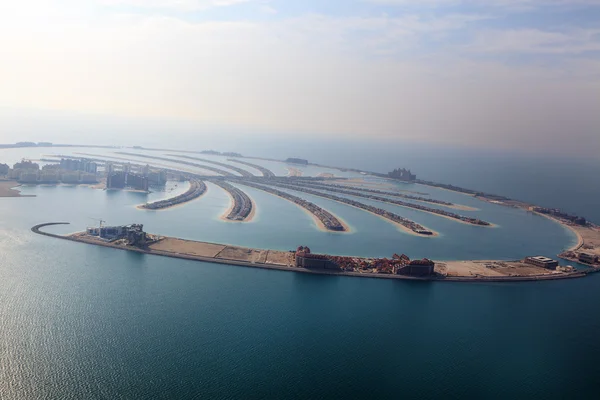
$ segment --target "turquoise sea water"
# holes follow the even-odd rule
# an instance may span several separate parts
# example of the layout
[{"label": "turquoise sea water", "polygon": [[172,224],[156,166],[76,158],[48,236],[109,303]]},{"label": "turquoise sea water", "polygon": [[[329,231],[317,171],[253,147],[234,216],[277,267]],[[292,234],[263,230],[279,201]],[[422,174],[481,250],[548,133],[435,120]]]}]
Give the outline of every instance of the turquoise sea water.
[{"label": "turquoise sea water", "polygon": [[228,207],[228,196],[211,183],[206,196],[185,205],[158,212],[135,209],[135,205],[184,191],[187,186],[178,182],[172,193],[141,193],[96,190],[85,187],[23,186],[22,191],[37,198],[0,198],[0,399],[281,398],[532,398],[596,398],[600,385],[598,378],[600,277],[550,282],[465,284],[436,282],[422,283],[307,275],[154,257],[37,236],[28,230],[32,225],[51,220],[71,221],[72,225],[52,228],[57,232],[72,232],[97,223],[92,218],[101,218],[112,224],[142,222],[150,232],[193,239],[285,250],[304,244],[320,252],[387,257],[395,252],[438,259],[490,258],[514,259],[535,253],[553,256],[574,242],[573,234],[551,221],[522,211],[489,204],[456,193],[415,185],[401,185],[397,187],[429,193],[433,197],[476,207],[480,211],[464,212],[498,224],[497,228],[474,227],[390,204],[371,203],[408,217],[440,232],[440,238],[424,238],[406,234],[378,217],[326,199],[300,194],[343,218],[354,229],[349,235],[317,231],[312,218],[294,204],[255,189],[243,187],[259,206],[255,220],[246,224],[224,223],[218,218]]}]

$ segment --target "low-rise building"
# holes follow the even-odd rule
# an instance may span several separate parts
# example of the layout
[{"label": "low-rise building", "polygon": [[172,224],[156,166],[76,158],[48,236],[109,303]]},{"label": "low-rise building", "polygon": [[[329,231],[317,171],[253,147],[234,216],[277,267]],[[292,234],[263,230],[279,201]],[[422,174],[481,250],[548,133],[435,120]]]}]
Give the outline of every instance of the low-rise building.
[{"label": "low-rise building", "polygon": [[421,260],[414,260],[410,261],[405,265],[397,269],[396,273],[400,275],[415,276],[429,276],[434,274],[435,263],[431,260],[425,258]]},{"label": "low-rise building", "polygon": [[541,256],[533,256],[529,257],[526,257],[524,261],[525,263],[536,266],[549,269],[555,269],[558,265],[558,261],[552,259],[547,257]]},{"label": "low-rise building", "polygon": [[587,253],[579,253],[578,259],[581,262],[589,264],[594,264],[598,263],[599,258],[598,256]]}]

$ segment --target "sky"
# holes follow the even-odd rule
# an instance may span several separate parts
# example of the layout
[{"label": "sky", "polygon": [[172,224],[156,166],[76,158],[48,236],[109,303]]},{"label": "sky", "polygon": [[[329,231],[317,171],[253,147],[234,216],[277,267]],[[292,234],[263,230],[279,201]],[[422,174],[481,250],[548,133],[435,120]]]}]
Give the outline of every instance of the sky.
[{"label": "sky", "polygon": [[[583,155],[596,158],[600,151],[600,0],[120,0],[1,0],[0,5],[0,143],[21,140],[61,140],[70,142],[107,144],[106,137],[118,144],[141,140],[147,131],[163,140],[191,137],[198,139],[234,132],[261,140],[270,137],[286,140],[326,138],[328,142],[366,140],[397,145],[412,143]],[[99,127],[110,130],[111,135],[102,137]]]}]

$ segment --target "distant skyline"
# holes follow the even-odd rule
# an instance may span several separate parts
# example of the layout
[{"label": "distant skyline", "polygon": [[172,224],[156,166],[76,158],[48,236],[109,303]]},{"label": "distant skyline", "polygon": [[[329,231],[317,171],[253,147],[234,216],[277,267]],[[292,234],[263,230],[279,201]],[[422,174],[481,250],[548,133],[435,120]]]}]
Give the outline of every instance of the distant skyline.
[{"label": "distant skyline", "polygon": [[[594,157],[600,149],[600,0],[330,0],[283,1],[277,0],[21,0],[0,3],[0,143],[21,140],[50,140],[105,144],[139,141],[145,131],[168,134],[166,141],[184,142],[189,136],[199,141],[217,132],[233,135],[256,135],[260,141],[271,135],[282,141],[306,137],[353,141],[369,139],[389,143],[417,143],[528,151],[537,150]],[[107,129],[107,137],[98,139],[99,125]]]}]

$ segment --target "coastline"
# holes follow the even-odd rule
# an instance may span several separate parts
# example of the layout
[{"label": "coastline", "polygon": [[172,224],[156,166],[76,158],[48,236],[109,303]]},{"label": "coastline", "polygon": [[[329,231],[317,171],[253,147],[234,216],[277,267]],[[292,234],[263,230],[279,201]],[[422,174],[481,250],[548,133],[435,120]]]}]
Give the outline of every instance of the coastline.
[{"label": "coastline", "polygon": [[560,220],[556,218],[549,215],[544,214],[533,211],[530,211],[534,214],[544,217],[553,221],[561,225],[569,230],[574,233],[577,239],[577,243],[571,247],[566,250],[569,251],[575,251],[580,249],[584,244],[584,239],[580,232],[572,226],[567,224]]},{"label": "coastline", "polygon": [[22,195],[21,192],[18,188],[21,184],[14,180],[0,180],[0,198],[3,198],[36,197],[35,195]]}]

